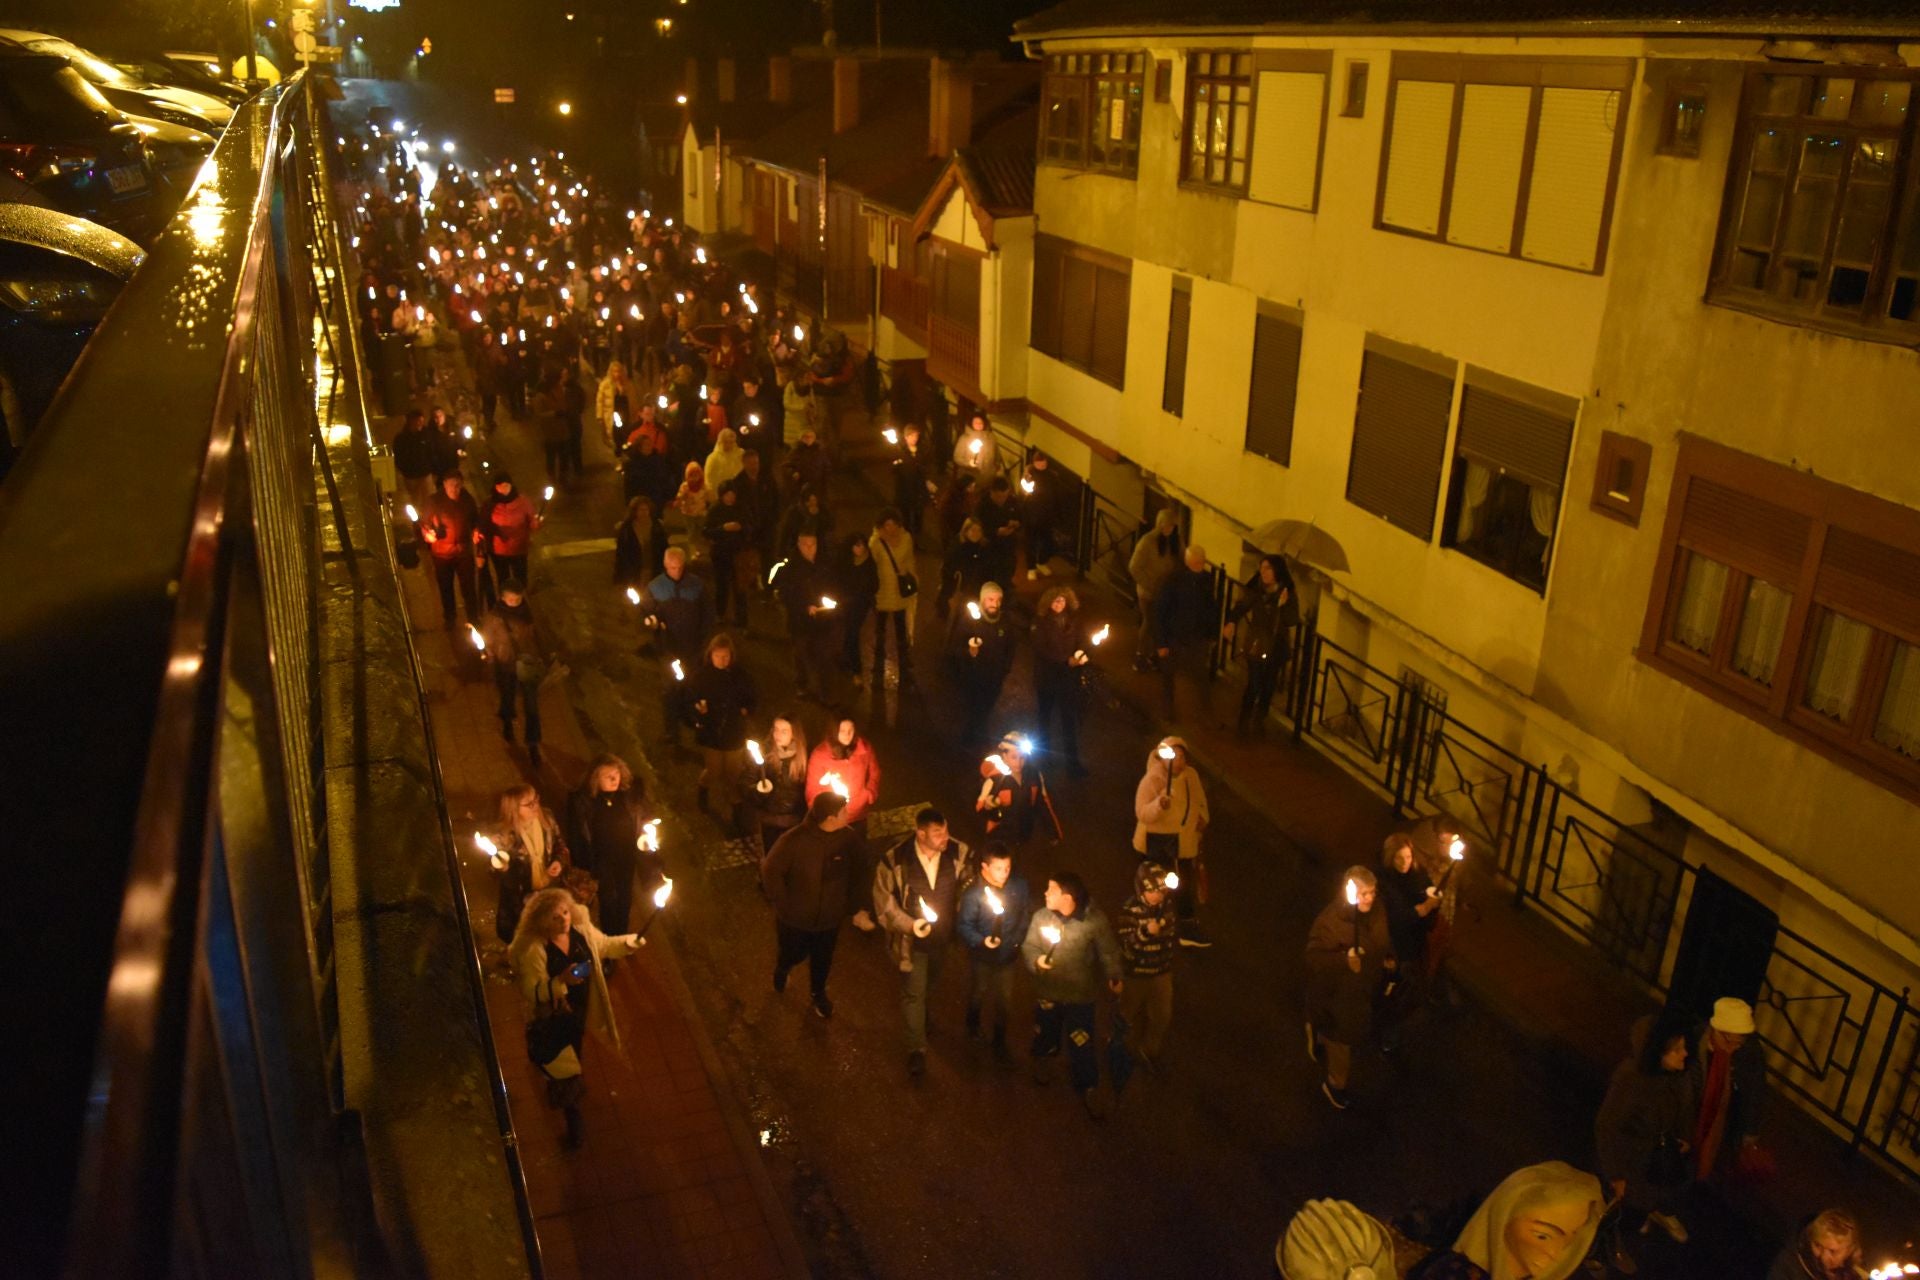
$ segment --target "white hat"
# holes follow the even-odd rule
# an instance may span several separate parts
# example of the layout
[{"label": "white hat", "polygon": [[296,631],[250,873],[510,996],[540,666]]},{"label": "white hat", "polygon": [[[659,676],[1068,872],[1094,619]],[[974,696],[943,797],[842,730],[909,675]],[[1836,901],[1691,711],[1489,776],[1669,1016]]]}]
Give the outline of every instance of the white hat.
[{"label": "white hat", "polygon": [[1382,1225],[1349,1202],[1330,1200],[1310,1200],[1292,1219],[1276,1248],[1276,1261],[1285,1280],[1390,1280],[1396,1274],[1392,1246]]},{"label": "white hat", "polygon": [[1752,1035],[1756,1029],[1752,1008],[1747,1002],[1734,997],[1725,997],[1715,1000],[1709,1025],[1714,1029],[1731,1035]]}]

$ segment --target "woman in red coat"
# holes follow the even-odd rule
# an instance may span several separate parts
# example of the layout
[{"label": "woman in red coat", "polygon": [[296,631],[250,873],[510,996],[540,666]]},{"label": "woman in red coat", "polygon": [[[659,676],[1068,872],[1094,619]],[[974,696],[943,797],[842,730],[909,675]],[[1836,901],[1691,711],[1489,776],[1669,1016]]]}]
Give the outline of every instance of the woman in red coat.
[{"label": "woman in red coat", "polygon": [[493,559],[500,588],[511,582],[526,586],[531,538],[542,522],[531,501],[517,489],[510,475],[501,471],[495,477],[492,491],[481,514],[482,528],[488,540],[488,550]]},{"label": "woman in red coat", "polygon": [[[866,845],[866,816],[876,800],[881,772],[870,744],[860,735],[853,717],[841,717],[828,737],[814,748],[809,759],[806,796],[809,807],[817,795],[830,789],[843,792],[848,802],[842,815],[848,827],[861,837],[862,864],[854,869],[854,902],[866,902],[873,877],[874,861]],[[863,908],[854,915],[854,924],[863,931],[872,931],[876,926],[870,910]]]}]

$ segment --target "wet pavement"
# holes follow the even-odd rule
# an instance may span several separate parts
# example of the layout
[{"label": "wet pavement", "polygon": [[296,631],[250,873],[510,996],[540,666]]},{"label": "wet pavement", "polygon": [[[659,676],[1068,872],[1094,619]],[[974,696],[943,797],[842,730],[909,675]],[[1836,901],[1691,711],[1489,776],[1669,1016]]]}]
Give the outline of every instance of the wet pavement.
[{"label": "wet pavement", "polygon": [[[1319,1068],[1305,1057],[1301,1016],[1302,944],[1309,921],[1338,884],[1338,866],[1318,863],[1216,777],[1208,780],[1213,819],[1207,838],[1214,901],[1202,912],[1217,946],[1179,955],[1173,1032],[1160,1077],[1137,1073],[1108,1121],[1091,1121],[1064,1082],[1037,1088],[1024,1068],[1031,1001],[1015,1016],[1021,1069],[1003,1072],[963,1033],[964,963],[949,964],[933,1002],[928,1073],[916,1083],[906,1073],[898,976],[879,937],[845,931],[833,971],[831,1023],[808,1013],[801,984],[772,993],[773,928],[750,863],[694,805],[694,759],[661,747],[656,663],[640,655],[632,611],[610,586],[610,536],[621,507],[618,480],[589,430],[587,476],[555,499],[535,548],[530,596],[541,628],[572,670],[564,690],[589,746],[622,753],[675,813],[667,846],[677,897],[662,926],[798,1232],[813,1274],[833,1276],[1272,1276],[1273,1242],[1293,1209],[1311,1195],[1349,1198],[1383,1216],[1466,1207],[1514,1167],[1547,1158],[1587,1159],[1594,1086],[1476,1007],[1440,1007],[1411,1027],[1397,1055],[1361,1054],[1353,1109],[1336,1114],[1318,1093]],[[1036,835],[1018,867],[1037,886],[1052,870],[1077,869],[1109,913],[1124,897],[1133,867],[1131,797],[1157,729],[1123,699],[1097,697],[1082,735],[1089,777],[1049,776],[1067,837],[1057,846]],[[937,659],[941,628],[925,607],[915,651],[925,696],[855,706],[883,766],[879,810],[939,805],[964,840],[982,837],[971,810],[984,743],[956,741],[957,717]],[[823,707],[788,700],[792,674],[776,610],[757,605],[743,651],[768,710],[792,706],[817,741],[830,716]],[[1765,1246],[1733,1236],[1679,1250],[1649,1245],[1645,1275],[1758,1274]],[[475,453],[511,468],[525,489],[542,484],[538,443],[511,422]],[[1028,727],[1032,707],[1022,658],[988,731]],[[840,529],[856,527],[878,506],[873,486],[853,472],[839,486]],[[587,748],[550,758],[542,782],[552,801],[585,770]],[[874,453],[857,416],[848,424],[853,454]],[[933,581],[934,562],[922,552],[921,580]]]}]

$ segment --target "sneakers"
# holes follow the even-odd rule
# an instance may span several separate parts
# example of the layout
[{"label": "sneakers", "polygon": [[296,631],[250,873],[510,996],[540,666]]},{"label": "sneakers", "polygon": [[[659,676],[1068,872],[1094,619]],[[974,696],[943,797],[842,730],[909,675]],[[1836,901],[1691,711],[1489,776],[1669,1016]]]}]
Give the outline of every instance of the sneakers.
[{"label": "sneakers", "polygon": [[1178,942],[1183,947],[1199,949],[1210,948],[1213,944],[1206,932],[1195,920],[1180,921]]},{"label": "sneakers", "polygon": [[1037,580],[1040,575],[1039,568],[1029,568],[1026,572],[1026,576],[1027,580],[1032,581]]},{"label": "sneakers", "polygon": [[1689,1234],[1685,1226],[1675,1215],[1652,1211],[1648,1216],[1648,1223],[1658,1227],[1676,1243],[1684,1245],[1689,1241]]},{"label": "sneakers", "polygon": [[863,909],[855,914],[852,921],[856,928],[864,932],[873,932],[877,926],[870,912]]},{"label": "sneakers", "polygon": [[822,992],[814,996],[812,1002],[812,1010],[823,1019],[831,1019],[833,1010],[833,1002]]},{"label": "sneakers", "polygon": [[1349,1108],[1350,1102],[1350,1095],[1346,1089],[1334,1086],[1329,1080],[1323,1080],[1321,1091],[1331,1105],[1337,1110],[1343,1111]]},{"label": "sneakers", "polygon": [[909,1077],[916,1080],[924,1076],[926,1068],[926,1054],[924,1050],[912,1050],[907,1057],[907,1069]]}]

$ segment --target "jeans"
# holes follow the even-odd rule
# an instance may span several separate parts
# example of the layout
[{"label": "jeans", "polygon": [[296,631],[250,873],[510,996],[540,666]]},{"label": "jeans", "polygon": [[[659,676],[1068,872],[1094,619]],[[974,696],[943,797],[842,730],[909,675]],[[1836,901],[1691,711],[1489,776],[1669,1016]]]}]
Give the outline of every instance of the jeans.
[{"label": "jeans", "polygon": [[1242,721],[1262,723],[1267,719],[1287,657],[1284,647],[1278,647],[1264,659],[1249,658],[1247,665],[1247,682],[1240,709]]},{"label": "jeans", "polygon": [[[1005,1044],[1009,1023],[1014,970],[1018,966],[1014,961],[985,958],[995,953],[980,951],[971,953],[970,987],[966,1023],[969,1033],[977,1033],[984,1025],[990,1028],[994,1044]],[[1001,951],[1014,944],[1003,941]]]},{"label": "jeans", "polygon": [[1172,974],[1168,972],[1149,976],[1127,975],[1121,997],[1121,1012],[1129,1027],[1129,1047],[1137,1057],[1157,1058],[1162,1051],[1171,1020],[1173,1001]]},{"label": "jeans", "polygon": [[477,624],[480,608],[475,562],[470,551],[451,557],[430,556],[443,614],[443,622],[449,628],[454,627],[457,617],[454,597],[456,579],[470,620]]},{"label": "jeans", "polygon": [[525,707],[525,743],[530,746],[538,746],[542,736],[538,696],[540,684],[539,680],[524,680],[520,678],[513,662],[494,662],[493,672],[499,699],[498,715],[503,724],[503,730],[510,735],[515,714],[516,698]]},{"label": "jeans", "polygon": [[776,963],[776,979],[783,981],[786,974],[804,960],[808,963],[812,995],[817,999],[825,996],[828,976],[839,931],[837,927],[825,930],[813,931],[799,929],[775,920],[778,956]]},{"label": "jeans", "polygon": [[876,612],[873,648],[873,667],[876,684],[884,679],[887,648],[887,633],[890,626],[896,639],[900,683],[903,688],[912,682],[912,667],[907,618],[907,609]]},{"label": "jeans", "polygon": [[1077,1091],[1084,1093],[1098,1084],[1098,1059],[1094,1042],[1095,1028],[1095,1007],[1093,1003],[1061,1003],[1040,999],[1036,1009],[1036,1027],[1031,1054],[1036,1060],[1051,1057],[1059,1053],[1064,1039],[1068,1061],[1070,1080]]},{"label": "jeans", "polygon": [[528,584],[528,558],[527,554],[516,555],[496,554],[492,557],[493,569],[498,587],[503,589],[509,582],[517,583],[524,589]]},{"label": "jeans", "polygon": [[[1078,738],[1084,698],[1078,671],[1063,663],[1035,661],[1034,668],[1037,709],[1037,730],[1042,748],[1052,747],[1054,756],[1078,765],[1080,759]],[[1049,744],[1048,735],[1056,708],[1060,719],[1060,737],[1057,744]]]},{"label": "jeans", "polygon": [[911,955],[912,969],[902,973],[902,1007],[905,1021],[906,1047],[909,1052],[924,1052],[927,1042],[927,1007],[931,992],[944,965],[946,945],[937,944],[925,950],[915,949]]}]

